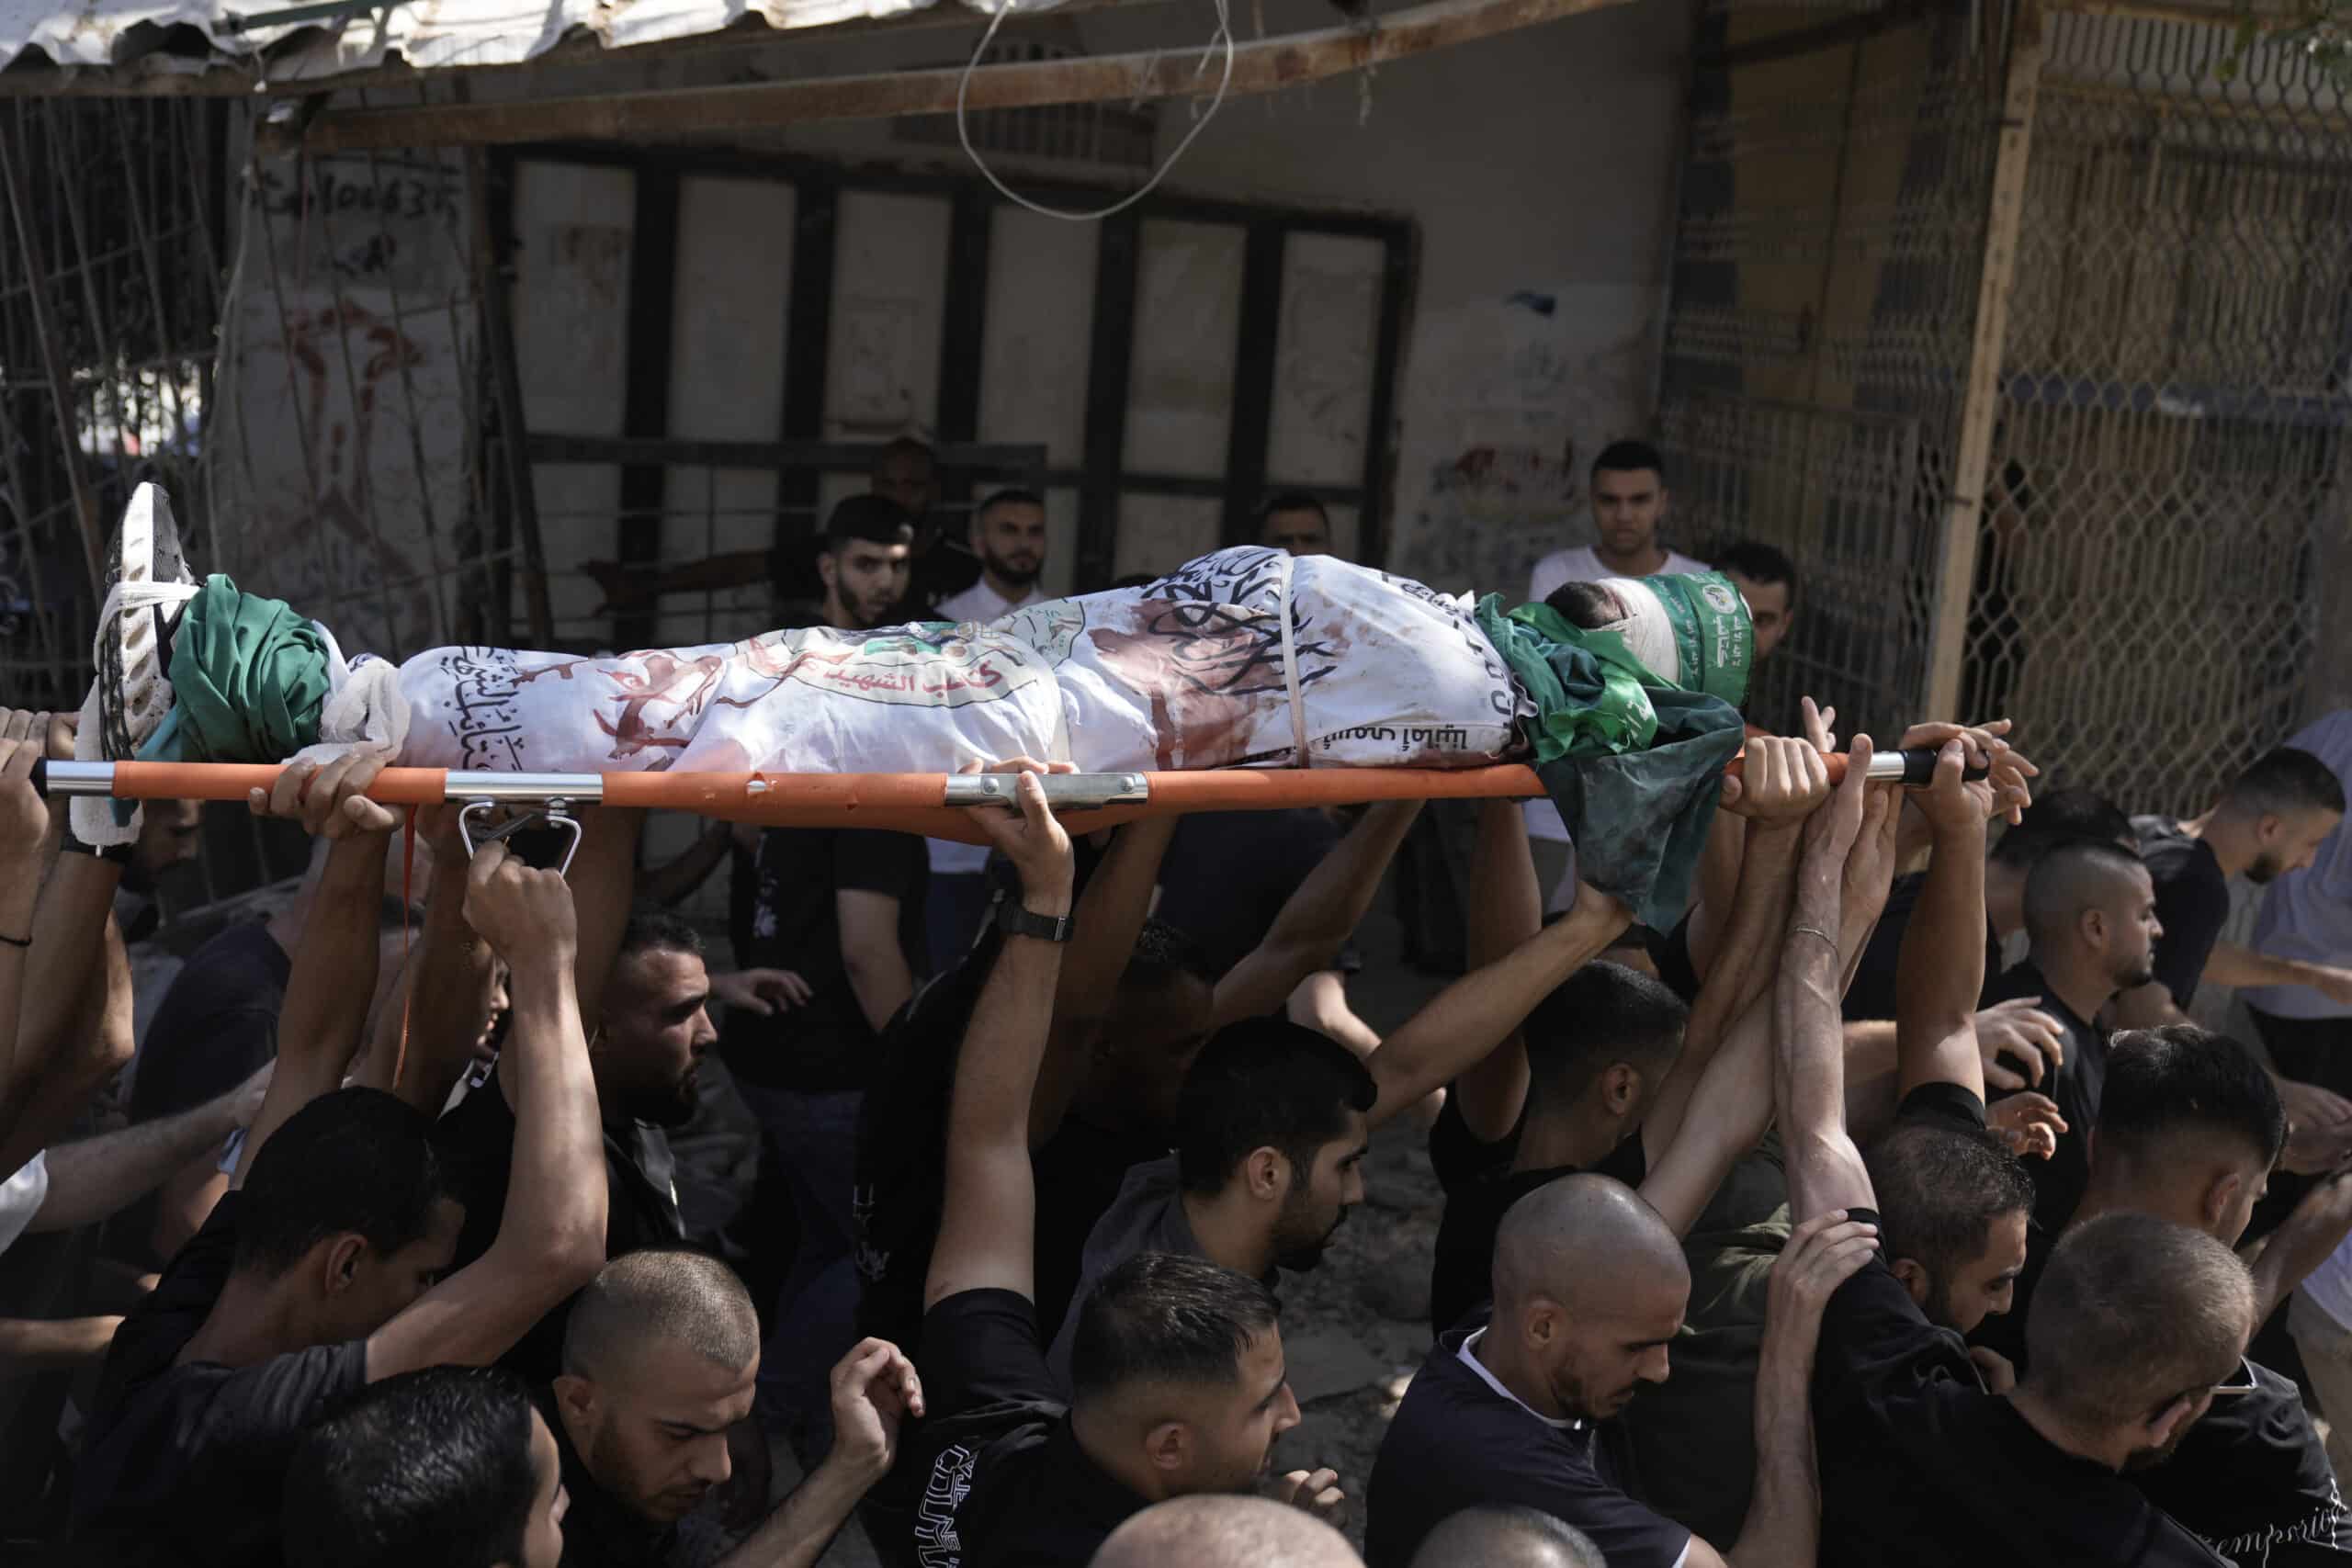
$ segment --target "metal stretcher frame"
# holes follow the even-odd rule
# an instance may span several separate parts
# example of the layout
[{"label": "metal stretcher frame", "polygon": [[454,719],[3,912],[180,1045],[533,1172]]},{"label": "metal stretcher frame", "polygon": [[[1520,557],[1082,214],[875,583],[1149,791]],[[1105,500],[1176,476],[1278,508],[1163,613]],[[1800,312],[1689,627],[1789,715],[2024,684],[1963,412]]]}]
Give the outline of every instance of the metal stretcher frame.
[{"label": "metal stretcher frame", "polygon": [[[367,793],[387,805],[426,805],[451,801],[667,809],[768,826],[875,828],[976,843],[984,840],[964,808],[1012,802],[1013,784],[1010,774],[882,773],[808,774],[639,771],[600,773],[549,773],[387,767]],[[1395,799],[1524,798],[1545,794],[1532,768],[1507,764],[1459,770],[1397,768],[1262,769],[1050,775],[1045,781],[1048,801],[1072,829],[1091,831],[1151,815],[1347,805]],[[50,761],[36,769],[36,786],[51,795],[235,801],[275,784],[283,764]],[[1883,752],[1873,758],[1870,776],[1922,784],[1933,771],[1934,751]],[[1843,777],[1843,757],[1826,759],[1833,779]]]}]

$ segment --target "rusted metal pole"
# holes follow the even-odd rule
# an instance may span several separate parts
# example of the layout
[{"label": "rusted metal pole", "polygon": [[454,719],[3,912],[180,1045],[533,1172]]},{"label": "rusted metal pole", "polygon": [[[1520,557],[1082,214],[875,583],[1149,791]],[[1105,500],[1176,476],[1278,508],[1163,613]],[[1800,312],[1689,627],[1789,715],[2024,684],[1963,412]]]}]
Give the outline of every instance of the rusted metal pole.
[{"label": "rusted metal pole", "polygon": [[[551,604],[533,477],[505,269],[491,216],[489,160],[482,149],[474,146],[467,151],[466,161],[471,218],[471,265],[481,311],[482,347],[490,359],[510,499],[522,555],[526,605],[534,647],[554,647]],[[447,112],[455,106],[435,105],[427,112]]]}]

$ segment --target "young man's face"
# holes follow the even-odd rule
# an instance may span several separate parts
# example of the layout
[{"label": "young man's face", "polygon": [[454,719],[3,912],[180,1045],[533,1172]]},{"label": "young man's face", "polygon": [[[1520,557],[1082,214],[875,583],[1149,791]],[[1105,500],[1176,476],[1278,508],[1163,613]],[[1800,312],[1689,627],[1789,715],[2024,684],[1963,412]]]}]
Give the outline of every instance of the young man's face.
[{"label": "young man's face", "polygon": [[1754,660],[1759,661],[1772,652],[1788,631],[1792,614],[1788,583],[1760,583],[1736,571],[1726,570],[1724,574],[1744,596],[1750,611],[1754,639]]},{"label": "young man's face", "polygon": [[1661,475],[1655,469],[1619,470],[1602,469],[1594,473],[1590,486],[1596,527],[1606,554],[1623,559],[1654,548],[1657,528],[1666,510],[1666,492]]},{"label": "young man's face", "polygon": [[2154,982],[2153,950],[2163,935],[2152,880],[2144,867],[2133,867],[2132,876],[2119,879],[2117,894],[2104,910],[2109,941],[2109,978],[2119,991],[2132,989]]},{"label": "young man's face", "polygon": [[1330,530],[1325,516],[1318,510],[1301,508],[1272,512],[1265,517],[1260,543],[1267,547],[1283,549],[1295,556],[1323,555],[1331,552]]},{"label": "young man's face", "polygon": [[366,1338],[413,1305],[451,1269],[463,1224],[465,1209],[456,1201],[445,1197],[435,1201],[424,1235],[395,1252],[382,1255],[364,1247],[354,1262],[349,1280],[334,1298],[333,1321],[328,1331],[333,1340]]},{"label": "young man's face", "polygon": [[1275,1255],[1278,1267],[1296,1272],[1316,1268],[1351,1209],[1364,1200],[1362,1165],[1368,1153],[1367,1122],[1363,1114],[1350,1110],[1346,1116],[1347,1129],[1340,1137],[1319,1146],[1308,1169],[1295,1171],[1276,1221]]},{"label": "young man's face", "polygon": [[616,964],[606,988],[602,1025],[592,1049],[601,1092],[616,1102],[612,1108],[656,1126],[677,1127],[691,1119],[698,1104],[698,1066],[718,1036],[707,1011],[709,987],[706,964],[699,955],[663,949],[653,949],[623,956]]},{"label": "young man's face", "polygon": [[683,1517],[732,1474],[727,1431],[751,1414],[759,1358],[741,1369],[722,1368],[674,1337],[651,1333],[616,1354],[616,1364],[594,1379],[568,1374],[556,1380],[557,1401],[578,1450],[597,1483],[647,1521],[664,1526]]},{"label": "young man's face", "polygon": [[193,800],[158,799],[143,803],[141,829],[133,850],[133,865],[141,878],[149,881],[167,868],[197,859],[201,850],[202,803]]},{"label": "young man's face", "polygon": [[1271,1328],[1251,1339],[1237,1359],[1237,1377],[1231,1384],[1200,1390],[1186,1400],[1188,1419],[1196,1447],[1191,1471],[1174,1489],[1182,1494],[1239,1494],[1252,1491],[1265,1472],[1273,1440],[1300,1423],[1300,1409],[1287,1382],[1284,1350],[1278,1328]]},{"label": "young man's face", "polygon": [[2314,862],[2317,851],[2342,820],[2342,814],[2320,809],[2307,809],[2263,817],[2257,828],[2263,845],[2259,857],[2245,874],[2256,885],[2266,885],[2282,874],[2309,868]]},{"label": "young man's face", "polygon": [[1925,1311],[1932,1322],[1963,1335],[1973,1332],[1988,1314],[2006,1314],[2014,1305],[2014,1287],[2026,1263],[2029,1212],[2023,1209],[1996,1216],[1990,1226],[1986,1247],[1975,1258],[1953,1269],[1950,1279],[1934,1280]]},{"label": "young man's face", "polygon": [[908,591],[910,570],[910,545],[851,539],[836,550],[820,556],[820,572],[828,589],[828,612],[838,630],[864,630],[888,624]]},{"label": "young man's face", "polygon": [[1023,590],[1034,584],[1042,571],[1047,547],[1046,513],[1041,506],[1021,502],[1003,502],[989,508],[979,519],[978,547],[984,568],[1005,583]]}]

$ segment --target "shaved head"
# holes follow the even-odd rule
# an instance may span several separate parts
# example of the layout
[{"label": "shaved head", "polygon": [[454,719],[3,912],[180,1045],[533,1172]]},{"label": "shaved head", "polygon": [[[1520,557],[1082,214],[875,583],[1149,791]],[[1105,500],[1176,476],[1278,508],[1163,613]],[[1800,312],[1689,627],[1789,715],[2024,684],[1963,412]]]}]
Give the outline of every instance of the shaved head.
[{"label": "shaved head", "polygon": [[1486,1505],[1467,1508],[1441,1522],[1426,1538],[1413,1559],[1412,1568],[1608,1568],[1601,1552],[1586,1535],[1554,1517],[1530,1507]]},{"label": "shaved head", "polygon": [[655,1341],[675,1342],[718,1368],[732,1371],[750,1365],[759,1354],[761,1341],[756,1312],[745,1288],[727,1264],[703,1254],[677,1249],[650,1249],[628,1254],[608,1263],[575,1301],[567,1326],[562,1364],[570,1376],[606,1379],[633,1351]]},{"label": "shaved head", "polygon": [[2083,840],[2053,846],[2038,861],[2027,880],[2023,908],[2025,925],[2037,947],[2069,937],[2084,912],[2118,908],[2131,894],[2149,887],[2149,872],[2137,855],[2105,840]]},{"label": "shaved head", "polygon": [[2076,1426],[2093,1431],[2143,1422],[2175,1400],[2201,1398],[2233,1372],[2259,1320],[2256,1291],[2247,1268],[2225,1245],[2209,1235],[2146,1215],[2111,1212],[2077,1225],[2062,1237],[2030,1303],[2027,1337],[2031,1366],[2028,1384]]},{"label": "shaved head", "polygon": [[1091,1560],[1091,1568],[1362,1568],[1362,1561],[1340,1533],[1299,1509],[1260,1497],[1232,1495],[1188,1495],[1159,1503],[1133,1516],[1107,1539]]},{"label": "shaved head", "polygon": [[[1574,1312],[1589,1310],[1632,1279],[1649,1283],[1678,1279],[1687,1292],[1690,1273],[1679,1240],[1657,1211],[1623,1184],[1603,1175],[1577,1174],[1554,1180],[1520,1199],[1507,1213],[1498,1229],[1492,1282],[1498,1317],[1538,1298],[1554,1301]],[[1595,1258],[1608,1258],[1608,1269],[1595,1269]]]}]

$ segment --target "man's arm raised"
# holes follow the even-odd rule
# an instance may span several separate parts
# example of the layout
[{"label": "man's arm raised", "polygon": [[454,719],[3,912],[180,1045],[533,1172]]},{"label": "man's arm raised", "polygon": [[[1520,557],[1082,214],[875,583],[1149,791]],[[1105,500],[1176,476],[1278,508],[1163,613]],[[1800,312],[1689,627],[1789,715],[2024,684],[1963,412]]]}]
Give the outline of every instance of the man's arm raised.
[{"label": "man's arm raised", "polygon": [[266,1065],[238,1089],[186,1112],[137,1124],[46,1151],[51,1190],[28,1229],[40,1232],[71,1229],[105,1219],[161,1185],[175,1173],[199,1156],[215,1156],[232,1131],[252,1122],[274,1070]]},{"label": "man's arm raised", "polygon": [[1897,969],[1898,1098],[1931,1081],[1956,1084],[1983,1100],[1985,1096],[1983,1065],[1975,1031],[1975,1012],[1984,980],[1985,801],[1962,777],[1970,748],[1957,738],[1942,746],[1930,787],[1915,797],[1932,835],[1932,860],[1901,948]]},{"label": "man's arm raised", "polygon": [[312,837],[327,840],[330,849],[294,957],[279,1021],[277,1059],[268,1089],[242,1149],[232,1186],[241,1188],[258,1151],[279,1126],[309,1102],[339,1088],[358,1047],[377,979],[387,836],[399,823],[394,814],[364,795],[382,764],[347,756],[323,766],[298,762],[284,769],[269,792],[254,789],[247,799],[254,816],[299,819]]},{"label": "man's arm raised", "polygon": [[1264,939],[1216,984],[1215,1021],[1218,1027],[1275,1011],[1306,976],[1327,966],[1363,918],[1384,873],[1425,803],[1411,799],[1374,804],[1284,903]]},{"label": "man's arm raised", "polygon": [[1892,804],[1886,795],[1870,790],[1865,780],[1871,750],[1868,736],[1854,738],[1845,779],[1806,825],[1792,912],[1776,987],[1774,1101],[1784,1141],[1792,1223],[1801,1224],[1836,1211],[1875,1206],[1868,1174],[1845,1124],[1843,1038],[1839,1013],[1845,956],[1841,941],[1845,866],[1860,833],[1878,833]]},{"label": "man's arm raised", "polygon": [[1064,947],[1055,990],[1049,1050],[1040,1074],[1031,1110],[1031,1146],[1039,1147],[1051,1139],[1081,1083],[1086,1055],[1103,1028],[1148,914],[1162,860],[1179,818],[1172,815],[1144,818],[1116,829],[1078,906],[1072,940]]},{"label": "man's arm raised", "polygon": [[[1061,945],[1040,938],[1007,934],[974,1010],[955,1072],[948,1122],[944,1208],[924,1293],[925,1310],[950,1296],[972,1290],[999,1289],[1035,1297],[1035,1190],[1030,1153],[1031,1104],[1049,1034]],[[971,814],[1020,874],[1023,908],[1043,919],[1064,919],[1071,910],[1072,855],[1069,837],[1048,809],[1036,764],[1019,761],[1018,816],[979,807]]]},{"label": "man's arm raised", "polygon": [[[1803,739],[1760,737],[1748,742],[1738,810],[1748,818],[1739,874],[1722,942],[1690,1013],[1681,1050],[1645,1116],[1641,1130],[1645,1147],[1656,1157],[1672,1147],[1707,1078],[1715,1078],[1705,1120],[1724,1148],[1723,1170],[1762,1134],[1769,1110],[1769,1026],[1760,1022],[1746,1043],[1753,1062],[1725,1064],[1724,1073],[1716,1072],[1734,1021],[1747,1015],[1769,984],[1771,956],[1781,942],[1803,823],[1829,793],[1826,763],[1817,748]],[[1721,1096],[1732,1079],[1763,1085],[1758,1100],[1724,1104]]]},{"label": "man's arm raised", "polygon": [[[1501,959],[1543,931],[1543,890],[1533,864],[1521,804],[1515,800],[1492,800],[1481,803],[1473,853],[1471,883],[1478,896],[1465,901],[1465,957],[1474,973]],[[1467,1129],[1483,1143],[1497,1143],[1507,1137],[1521,1120],[1531,1082],[1522,1031],[1515,1022],[1499,1044],[1454,1079],[1454,1104]]]},{"label": "man's arm raised", "polygon": [[830,1382],[836,1438],[827,1457],[754,1532],[718,1563],[718,1568],[814,1568],[866,1492],[889,1471],[896,1458],[902,1421],[922,1416],[925,1406],[919,1377],[906,1356],[888,1341],[869,1338],[858,1344],[833,1368]]},{"label": "man's arm raised", "polygon": [[1629,909],[1615,898],[1580,883],[1572,910],[1501,959],[1453,982],[1393,1033],[1366,1060],[1379,1090],[1367,1120],[1374,1128],[1475,1065],[1517,1030],[1535,1005],[1623,933],[1632,920]]},{"label": "man's arm raised", "polygon": [[459,807],[454,803],[420,809],[415,827],[431,849],[432,871],[423,935],[406,963],[365,1055],[353,1070],[355,1082],[390,1091],[429,1116],[437,1116],[471,1060],[471,1048],[491,1014],[495,972],[493,954],[466,922],[464,911],[469,862],[457,825]]},{"label": "man's arm raised", "polygon": [[466,919],[509,965],[512,1014],[507,1047],[516,1065],[513,1171],[496,1238],[482,1257],[437,1285],[368,1338],[368,1371],[370,1381],[435,1364],[482,1365],[503,1354],[548,1312],[593,1279],[604,1261],[608,1191],[596,1092],[581,1021],[574,973],[578,937],[572,897],[560,873],[528,868],[501,841],[481,845],[468,873]]}]

